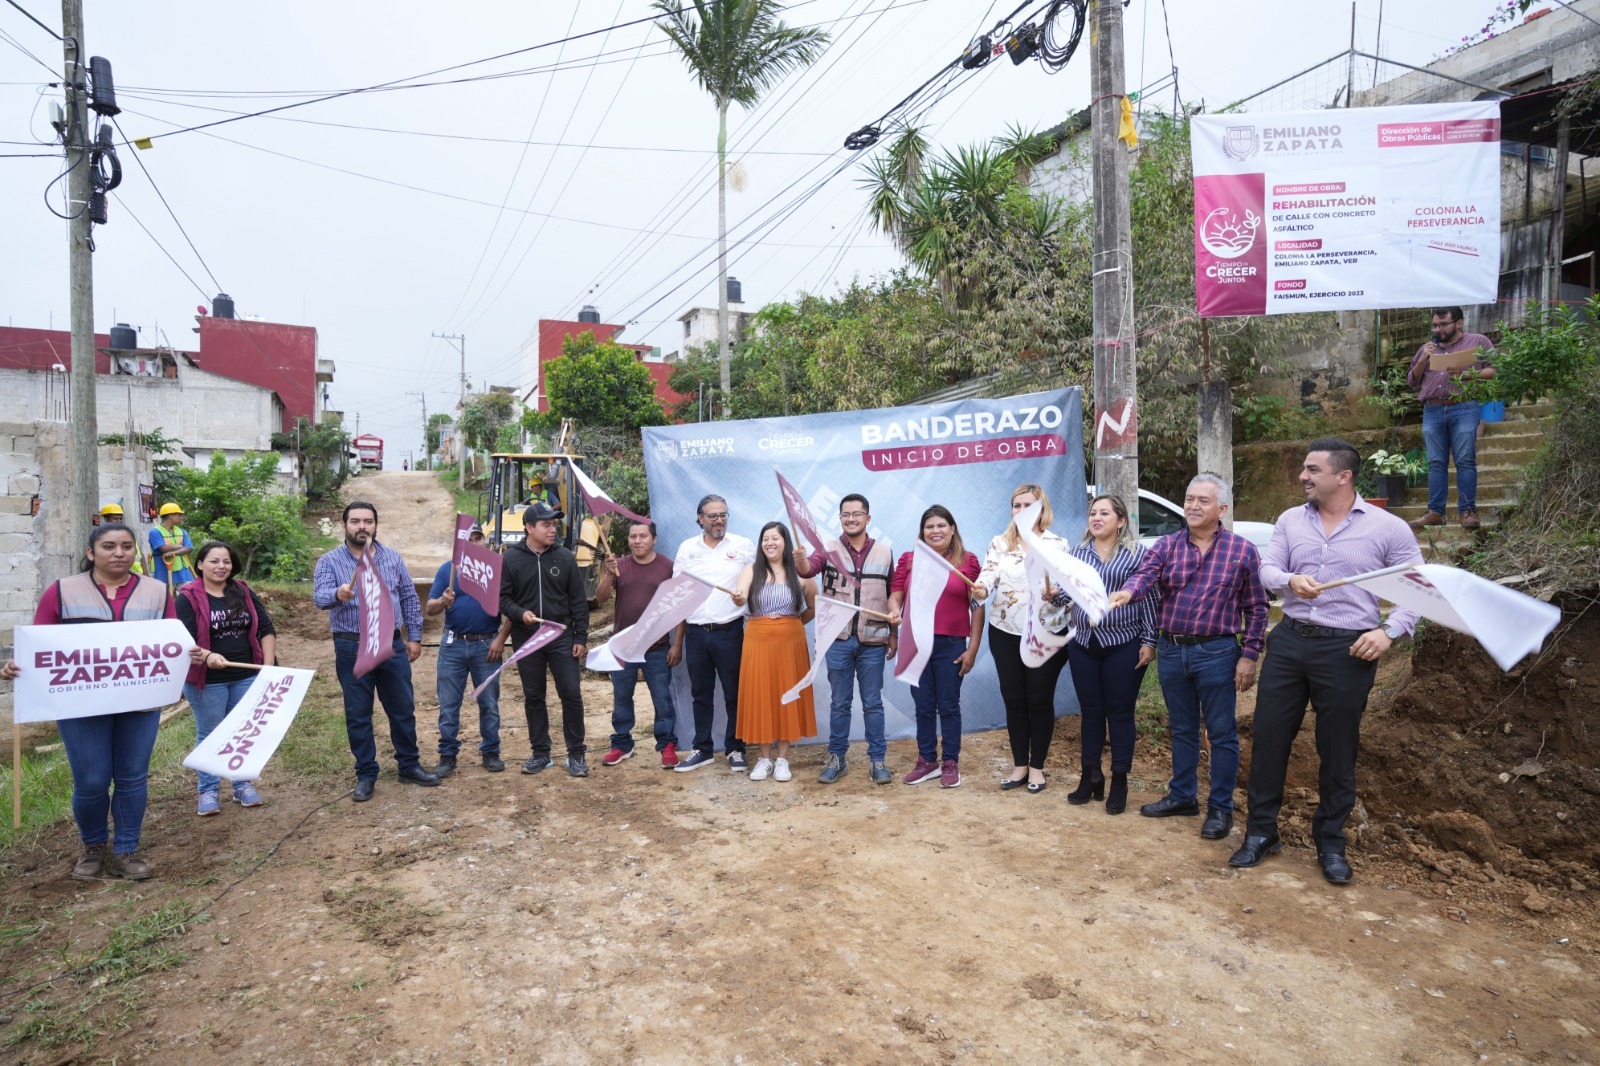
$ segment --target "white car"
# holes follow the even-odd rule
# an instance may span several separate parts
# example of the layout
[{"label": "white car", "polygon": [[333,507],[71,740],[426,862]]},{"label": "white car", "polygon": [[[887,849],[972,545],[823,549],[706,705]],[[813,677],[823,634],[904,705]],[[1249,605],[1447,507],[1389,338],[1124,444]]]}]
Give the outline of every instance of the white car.
[{"label": "white car", "polygon": [[[1160,537],[1176,532],[1186,527],[1186,520],[1181,506],[1148,490],[1140,489],[1139,532],[1140,542],[1149,547]],[[1235,521],[1232,531],[1251,542],[1259,552],[1264,551],[1270,541],[1274,527],[1272,523],[1249,521]],[[1090,486],[1089,493],[1092,499],[1095,489]]]}]

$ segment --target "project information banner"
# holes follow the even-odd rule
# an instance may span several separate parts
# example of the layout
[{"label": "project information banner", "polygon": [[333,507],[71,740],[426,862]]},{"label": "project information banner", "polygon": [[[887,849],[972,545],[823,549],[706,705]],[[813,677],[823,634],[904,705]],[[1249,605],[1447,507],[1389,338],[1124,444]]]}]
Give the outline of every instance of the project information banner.
[{"label": "project information banner", "polygon": [[1256,115],[1197,116],[1190,121],[1193,164],[1197,311],[1204,317],[1487,303],[1496,300],[1500,253],[1500,120],[1497,102],[1469,102]]},{"label": "project information banner", "polygon": [[[1080,389],[1073,388],[1021,396],[769,419],[686,424],[644,429],[644,448],[652,516],[659,529],[658,551],[672,558],[681,542],[701,532],[695,521],[697,501],[710,492],[727,498],[730,531],[755,540],[766,521],[790,521],[774,470],[779,470],[804,499],[826,537],[839,537],[838,511],[842,496],[857,492],[869,498],[872,520],[868,535],[890,543],[894,558],[913,547],[922,510],[937,502],[952,510],[966,549],[982,560],[990,540],[1009,524],[1011,490],[1020,483],[1037,483],[1047,491],[1054,511],[1053,530],[1075,543],[1085,529],[1087,502]],[[963,727],[967,730],[998,728],[1006,721],[987,641],[962,689]],[[893,663],[886,665],[883,692],[888,736],[913,737],[915,721],[911,686],[893,679]],[[693,722],[685,669],[673,671],[680,745],[692,738]],[[820,739],[828,737],[828,672],[820,672],[814,687]],[[1065,672],[1055,695],[1058,715],[1078,712],[1071,679]],[[853,737],[862,736],[859,694],[854,698]],[[720,692],[714,738],[722,738]]]}]

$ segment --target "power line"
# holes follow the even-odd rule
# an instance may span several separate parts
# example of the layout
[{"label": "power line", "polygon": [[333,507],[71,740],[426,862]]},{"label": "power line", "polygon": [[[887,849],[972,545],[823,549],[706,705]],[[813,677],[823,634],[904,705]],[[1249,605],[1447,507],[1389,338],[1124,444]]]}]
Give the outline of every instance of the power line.
[{"label": "power line", "polygon": [[[224,291],[221,284],[200,253],[184,227],[142,160],[140,151],[133,147],[132,156],[146,177],[158,198],[202,266],[219,291]],[[127,145],[128,139],[117,121],[116,117],[112,116],[113,124]]]},{"label": "power line", "polygon": [[14,0],[5,0],[8,4],[58,41],[63,41],[62,35],[44,23],[21,6]]},{"label": "power line", "polygon": [[40,58],[5,31],[0,29],[0,38],[49,72],[54,76],[58,75],[57,70]]},{"label": "power line", "polygon": [[209,299],[209,294],[193,279],[172,254],[155,236],[138,217],[121,197],[112,192],[113,197],[119,205],[135,222],[146,235],[200,294],[203,299]]}]

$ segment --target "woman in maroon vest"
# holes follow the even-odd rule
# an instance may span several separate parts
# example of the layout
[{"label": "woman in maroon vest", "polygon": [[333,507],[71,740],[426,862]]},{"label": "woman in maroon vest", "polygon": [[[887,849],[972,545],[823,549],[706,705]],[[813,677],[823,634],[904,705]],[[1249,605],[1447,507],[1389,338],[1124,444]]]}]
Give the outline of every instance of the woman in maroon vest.
[{"label": "woman in maroon vest", "polygon": [[[253,591],[237,575],[242,566],[237,553],[228,543],[213,540],[203,544],[196,556],[199,579],[180,588],[176,601],[177,615],[195,639],[197,646],[191,653],[192,664],[183,691],[194,712],[197,744],[207,738],[244,696],[256,678],[257,671],[228,663],[271,664],[275,663],[275,630],[266,610]],[[220,779],[200,771],[197,815],[204,816],[220,814],[219,798]],[[252,781],[231,781],[233,799],[246,808],[260,806],[263,802]]]},{"label": "woman in maroon vest", "polygon": [[[139,857],[138,850],[147,800],[148,768],[159,725],[160,708],[59,720],[57,726],[73,777],[73,813],[86,851],[71,872],[74,879],[91,880],[106,876],[143,880],[152,876],[151,865]],[[34,625],[75,624],[147,620],[176,617],[165,583],[130,573],[137,551],[135,535],[125,524],[107,523],[92,530],[81,573],[56,582],[46,589],[36,610]],[[0,678],[14,679],[22,672],[16,662],[8,661],[0,671]],[[115,835],[107,833],[108,811]]]}]

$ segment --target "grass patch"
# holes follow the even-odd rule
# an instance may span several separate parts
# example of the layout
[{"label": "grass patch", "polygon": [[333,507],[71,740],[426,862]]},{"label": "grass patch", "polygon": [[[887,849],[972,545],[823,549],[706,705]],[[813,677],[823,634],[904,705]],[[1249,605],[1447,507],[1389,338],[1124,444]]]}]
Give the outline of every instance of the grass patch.
[{"label": "grass patch", "polygon": [[453,496],[457,512],[472,514],[481,521],[484,517],[479,508],[486,505],[484,500],[480,499],[482,488],[469,481],[467,488],[463,490],[458,488],[459,473],[454,465],[439,469],[437,473],[441,486]]},{"label": "grass patch", "polygon": [[440,911],[420,908],[408,902],[404,892],[392,886],[367,883],[358,883],[335,893],[330,903],[333,911],[354,926],[361,938],[386,946],[396,946],[420,933],[428,936],[433,931],[428,920]]},{"label": "grass patch", "polygon": [[1145,673],[1136,703],[1135,712],[1136,734],[1153,747],[1159,748],[1168,746],[1170,742],[1166,707],[1156,670],[1153,663]]},{"label": "grass patch", "polygon": [[314,679],[294,723],[268,765],[273,771],[304,777],[323,777],[349,774],[352,765],[343,709],[342,694],[333,671],[320,671]]}]

